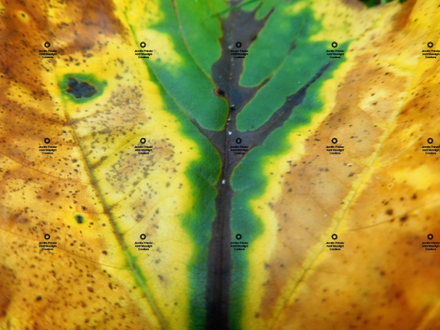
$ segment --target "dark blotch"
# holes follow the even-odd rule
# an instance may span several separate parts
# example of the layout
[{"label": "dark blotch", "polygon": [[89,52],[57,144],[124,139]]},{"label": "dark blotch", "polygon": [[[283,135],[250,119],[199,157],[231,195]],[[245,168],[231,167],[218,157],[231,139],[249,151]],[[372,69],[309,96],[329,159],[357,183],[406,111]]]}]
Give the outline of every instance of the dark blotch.
[{"label": "dark blotch", "polygon": [[388,209],[386,212],[387,215],[393,215],[393,209]]},{"label": "dark blotch", "polygon": [[42,300],[42,297],[41,296],[37,296],[36,300],[38,301]]},{"label": "dark blotch", "polygon": [[408,217],[406,214],[400,218],[401,223],[402,222],[405,222],[408,218]]},{"label": "dark blotch", "polygon": [[75,215],[75,220],[76,220],[78,224],[80,224],[84,223],[84,217],[80,215]]},{"label": "dark blotch", "polygon": [[76,79],[72,78],[68,78],[68,80],[67,84],[69,88],[65,91],[72,94],[78,99],[79,98],[87,98],[92,96],[97,93],[97,91],[95,87],[91,85],[86,82],[78,82]]},{"label": "dark blotch", "polygon": [[225,97],[226,93],[224,92],[226,91],[220,88],[217,88],[215,91],[215,92],[218,96]]}]

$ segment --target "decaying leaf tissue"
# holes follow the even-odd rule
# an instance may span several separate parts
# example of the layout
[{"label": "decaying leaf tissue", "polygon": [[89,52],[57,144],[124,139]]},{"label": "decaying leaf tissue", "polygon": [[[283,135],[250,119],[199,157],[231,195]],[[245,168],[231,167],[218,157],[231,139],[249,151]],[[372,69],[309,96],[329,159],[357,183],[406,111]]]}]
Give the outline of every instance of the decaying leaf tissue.
[{"label": "decaying leaf tissue", "polygon": [[0,329],[269,330],[440,330],[440,136],[439,131],[440,77],[440,0],[379,1],[335,0],[58,0],[0,0]]}]

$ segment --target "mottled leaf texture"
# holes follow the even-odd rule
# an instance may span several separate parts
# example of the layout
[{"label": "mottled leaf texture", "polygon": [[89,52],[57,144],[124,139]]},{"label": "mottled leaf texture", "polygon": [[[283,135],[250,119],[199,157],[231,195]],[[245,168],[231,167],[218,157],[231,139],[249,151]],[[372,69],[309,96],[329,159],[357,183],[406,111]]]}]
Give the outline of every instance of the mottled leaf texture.
[{"label": "mottled leaf texture", "polygon": [[74,0],[0,0],[0,329],[271,330],[440,330],[440,171],[439,153],[440,53],[440,0],[394,1],[369,8],[357,0],[255,0],[242,2],[235,0]]}]

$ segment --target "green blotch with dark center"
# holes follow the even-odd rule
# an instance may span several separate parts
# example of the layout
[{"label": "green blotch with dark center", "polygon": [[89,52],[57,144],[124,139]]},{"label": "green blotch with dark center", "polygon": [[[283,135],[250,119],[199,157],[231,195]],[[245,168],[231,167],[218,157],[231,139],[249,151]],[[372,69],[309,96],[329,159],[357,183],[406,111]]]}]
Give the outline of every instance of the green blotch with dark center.
[{"label": "green blotch with dark center", "polygon": [[59,82],[60,88],[64,96],[68,98],[69,100],[79,104],[88,102],[95,99],[100,96],[104,92],[107,82],[98,80],[94,75],[90,74],[67,74],[63,76]]},{"label": "green blotch with dark center", "polygon": [[80,224],[84,223],[84,217],[81,215],[75,215],[75,220],[76,220],[78,224]]}]

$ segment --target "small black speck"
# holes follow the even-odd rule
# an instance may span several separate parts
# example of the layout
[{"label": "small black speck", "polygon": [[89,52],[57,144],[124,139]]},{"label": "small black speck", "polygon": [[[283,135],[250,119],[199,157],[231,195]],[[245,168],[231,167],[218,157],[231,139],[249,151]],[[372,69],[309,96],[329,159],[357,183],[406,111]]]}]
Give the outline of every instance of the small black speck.
[{"label": "small black speck", "polygon": [[219,96],[224,97],[226,94],[224,90],[220,88],[218,88],[215,90],[215,94],[217,94]]},{"label": "small black speck", "polygon": [[38,301],[42,300],[42,297],[41,296],[37,296],[36,300]]},{"label": "small black speck", "polygon": [[78,224],[80,224],[84,223],[84,217],[81,215],[75,215],[75,220],[76,220]]}]

